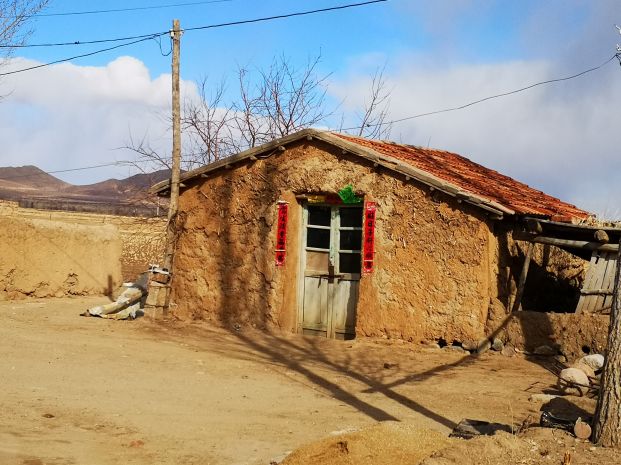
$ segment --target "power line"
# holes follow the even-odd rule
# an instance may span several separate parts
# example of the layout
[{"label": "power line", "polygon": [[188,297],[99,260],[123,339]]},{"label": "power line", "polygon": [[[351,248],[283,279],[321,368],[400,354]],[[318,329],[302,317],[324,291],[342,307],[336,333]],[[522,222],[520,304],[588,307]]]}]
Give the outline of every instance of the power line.
[{"label": "power line", "polygon": [[104,164],[94,165],[84,167],[72,168],[61,170],[57,170],[46,172],[48,174],[55,174],[68,172],[81,171],[99,168],[103,167],[116,166],[121,166],[133,163],[126,160],[118,161]]},{"label": "power line", "polygon": [[3,76],[11,75],[20,73],[61,63],[71,61],[76,59],[95,55],[101,53],[124,47],[133,45],[142,42],[153,39],[159,36],[157,35],[149,37],[140,39],[135,41],[106,48],[87,53],[74,56],[57,60],[50,62],[40,64],[29,67],[11,71],[0,73],[0,77]]},{"label": "power line", "polygon": [[18,174],[10,176],[0,176],[0,180],[8,180],[40,176],[45,174],[49,175],[70,172],[81,171],[100,168],[105,167],[116,166],[120,166],[127,165],[133,163],[130,161],[117,161],[108,163],[67,169],[50,171],[42,171],[38,173],[24,174]]},{"label": "power line", "polygon": [[287,14],[279,15],[254,19],[237,21],[197,27],[185,28],[184,31],[189,31],[209,29],[230,26],[247,24],[273,20],[278,19],[282,19],[307,15],[325,12],[340,10],[373,4],[385,2],[389,0],[370,0],[368,1],[331,7]]},{"label": "power line", "polygon": [[[219,28],[223,27],[255,23],[301,16],[364,6],[377,3],[387,2],[389,0],[371,0],[367,1],[325,8],[272,16],[208,25],[189,28],[184,29],[184,31],[190,31]],[[155,37],[169,34],[170,31],[163,31],[149,34],[93,40],[50,43],[28,44],[18,44],[0,45],[0,48],[8,48],[15,49],[24,48],[45,47],[72,46],[124,41]]]},{"label": "power line", "polygon": [[552,83],[570,80],[602,68],[616,58],[621,60],[621,53],[617,53],[599,65],[588,69],[570,76],[542,81],[514,90],[490,96],[459,106],[428,112],[384,122],[377,123],[354,127],[343,128],[339,130],[346,131],[357,129],[361,129],[365,127],[374,127],[383,126],[437,114],[461,110],[474,105],[490,100],[522,92],[531,89],[535,87]]},{"label": "power line", "polygon": [[52,13],[38,13],[30,15],[16,16],[0,16],[1,19],[13,19],[39,17],[57,17],[81,15],[106,14],[110,13],[125,12],[139,11],[161,9],[188,6],[193,6],[209,4],[230,2],[234,0],[211,0],[207,1],[200,1],[180,3],[151,6],[98,10],[79,11]]},{"label": "power line", "polygon": [[[99,50],[58,60],[4,73],[0,73],[0,77],[24,72],[89,56],[136,44],[147,40],[156,39],[170,33],[170,31],[164,31],[151,34],[121,38],[105,39],[82,42],[78,41],[63,43],[49,44],[15,45],[14,48],[37,47],[44,47],[68,45],[80,45],[130,40],[136,39],[130,42]],[[385,2],[389,0],[370,0],[368,1],[325,8],[259,18],[196,27],[185,29],[187,31],[201,30],[253,23],[261,22],[326,12],[333,11]],[[0,46],[0,47],[1,48],[11,48],[11,45]]]},{"label": "power line", "polygon": [[155,33],[114,38],[83,41],[62,42],[54,43],[26,44],[16,44],[0,45],[0,48],[7,48],[14,49],[25,48],[48,47],[69,46],[98,44],[105,43],[125,41],[146,38],[148,39],[169,34],[169,31]]}]

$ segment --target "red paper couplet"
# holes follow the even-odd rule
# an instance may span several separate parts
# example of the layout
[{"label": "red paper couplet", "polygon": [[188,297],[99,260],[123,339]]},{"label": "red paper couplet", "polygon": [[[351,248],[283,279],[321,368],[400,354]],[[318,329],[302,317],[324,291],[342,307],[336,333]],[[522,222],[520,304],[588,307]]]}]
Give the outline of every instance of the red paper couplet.
[{"label": "red paper couplet", "polygon": [[375,249],[374,245],[375,241],[376,202],[366,202],[365,206],[364,221],[364,233],[363,256],[363,272],[368,273],[372,272],[374,267],[374,255]]},{"label": "red paper couplet", "polygon": [[285,261],[286,253],[287,220],[288,218],[288,203],[278,203],[278,213],[277,234],[276,243],[275,260],[276,266],[283,266]]}]

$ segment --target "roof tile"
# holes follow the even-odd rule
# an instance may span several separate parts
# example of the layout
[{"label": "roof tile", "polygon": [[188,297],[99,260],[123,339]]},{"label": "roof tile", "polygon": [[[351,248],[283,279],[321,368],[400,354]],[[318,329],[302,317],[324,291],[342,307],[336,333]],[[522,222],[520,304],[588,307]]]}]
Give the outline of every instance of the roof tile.
[{"label": "roof tile", "polygon": [[500,204],[513,210],[519,214],[547,217],[555,221],[572,222],[585,219],[592,215],[587,212],[493,170],[485,167],[455,153],[383,141],[370,140],[337,133],[333,134],[346,140],[377,152],[382,155],[388,156],[409,164],[418,169],[433,175],[464,190]]}]

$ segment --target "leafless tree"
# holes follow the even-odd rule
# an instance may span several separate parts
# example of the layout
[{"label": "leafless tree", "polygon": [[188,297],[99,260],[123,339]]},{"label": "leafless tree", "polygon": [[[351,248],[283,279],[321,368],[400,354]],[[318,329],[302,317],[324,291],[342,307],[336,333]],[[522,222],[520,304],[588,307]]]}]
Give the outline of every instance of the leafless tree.
[{"label": "leafless tree", "polygon": [[[186,100],[182,112],[183,152],[183,169],[190,169],[209,163],[309,127],[325,124],[335,111],[329,110],[326,96],[328,75],[320,75],[318,71],[321,56],[310,58],[303,67],[294,67],[286,57],[276,57],[267,69],[238,68],[236,79],[236,93],[229,104],[224,97],[228,94],[225,81],[213,86],[206,78],[199,85],[199,98]],[[388,110],[389,93],[381,68],[373,77],[370,98],[360,118],[361,129],[355,134],[375,138],[388,135],[391,126],[385,123]],[[170,156],[163,156],[149,146],[148,141],[144,138],[138,141],[131,140],[128,148],[139,154],[136,166],[170,167]]]},{"label": "leafless tree", "polygon": [[24,44],[28,36],[32,33],[31,24],[31,18],[47,6],[49,0],[0,0],[0,44],[3,48],[1,53],[3,59],[8,58],[15,48],[10,45],[20,46]]},{"label": "leafless tree", "polygon": [[360,123],[357,135],[362,137],[366,137],[372,139],[384,139],[389,137],[392,125],[386,121],[389,113],[389,103],[391,92],[387,85],[384,74],[385,67],[376,69],[372,79],[369,100],[365,101],[364,112],[360,118]]},{"label": "leafless tree", "polygon": [[203,165],[234,153],[238,144],[233,131],[235,117],[233,105],[224,105],[223,95],[225,91],[225,83],[221,82],[209,93],[207,79],[203,79],[199,86],[200,101],[185,101],[182,115],[182,128],[185,139],[185,152],[184,157],[187,163]]},{"label": "leafless tree", "polygon": [[[196,163],[204,164],[295,132],[301,129],[315,125],[325,120],[331,113],[325,110],[326,76],[319,76],[316,69],[321,57],[312,58],[302,69],[295,68],[285,57],[276,58],[267,70],[251,70],[247,68],[238,69],[237,77],[238,95],[232,104],[224,105],[225,83],[220,83],[208,96],[207,89],[207,82],[203,81],[200,86],[200,102],[190,101],[185,103],[182,121],[186,139],[192,149],[188,159]],[[258,79],[253,78],[258,74]]]}]

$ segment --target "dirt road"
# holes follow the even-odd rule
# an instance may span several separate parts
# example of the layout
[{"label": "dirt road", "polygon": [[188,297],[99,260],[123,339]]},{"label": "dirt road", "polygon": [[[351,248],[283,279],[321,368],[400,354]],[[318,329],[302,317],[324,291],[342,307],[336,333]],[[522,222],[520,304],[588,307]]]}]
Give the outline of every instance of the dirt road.
[{"label": "dirt road", "polygon": [[99,298],[9,302],[0,302],[0,463],[25,465],[116,464],[268,464],[300,445],[324,437],[331,432],[363,427],[385,420],[406,421],[447,433],[462,417],[517,424],[539,407],[528,402],[530,393],[540,392],[556,381],[553,375],[537,364],[496,354],[471,357],[445,350],[422,351],[411,344],[362,341],[340,342],[294,336],[265,334],[254,330],[228,331],[212,328],[207,324],[161,323],[145,318],[130,323],[77,316],[83,309],[103,301]]}]

